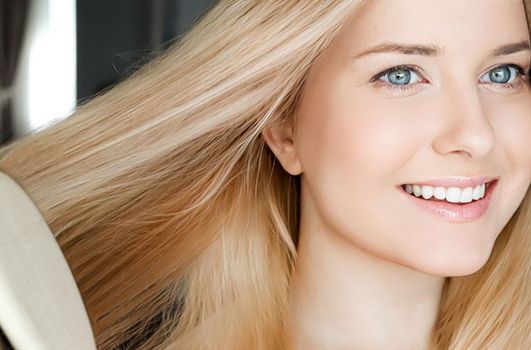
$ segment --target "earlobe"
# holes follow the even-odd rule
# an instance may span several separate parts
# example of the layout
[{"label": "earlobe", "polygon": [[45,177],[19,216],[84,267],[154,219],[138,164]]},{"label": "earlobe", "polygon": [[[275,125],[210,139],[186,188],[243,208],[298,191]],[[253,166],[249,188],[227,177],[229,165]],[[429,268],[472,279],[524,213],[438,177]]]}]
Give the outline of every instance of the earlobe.
[{"label": "earlobe", "polygon": [[266,143],[282,166],[286,171],[292,175],[300,175],[302,172],[302,168],[295,143],[291,132],[277,126],[270,126],[262,131],[262,135]]}]

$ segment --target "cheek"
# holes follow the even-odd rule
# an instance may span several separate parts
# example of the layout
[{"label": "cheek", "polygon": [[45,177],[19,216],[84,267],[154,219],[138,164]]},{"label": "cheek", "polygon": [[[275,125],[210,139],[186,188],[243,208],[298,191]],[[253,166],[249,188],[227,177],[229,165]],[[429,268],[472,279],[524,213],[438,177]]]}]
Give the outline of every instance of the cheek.
[{"label": "cheek", "polygon": [[505,105],[500,106],[493,104],[493,119],[493,127],[497,132],[501,149],[509,164],[506,164],[507,171],[513,173],[520,172],[526,172],[530,178],[531,176],[531,96],[529,102],[525,101],[510,108]]},{"label": "cheek", "polygon": [[384,252],[385,247],[389,247],[394,240],[393,233],[399,220],[394,203],[390,198],[398,197],[396,186],[400,184],[399,172],[422,146],[422,134],[414,132],[409,125],[413,115],[411,106],[397,109],[396,105],[372,102],[365,98],[350,98],[336,99],[327,104],[325,100],[305,109],[306,113],[301,115],[298,137],[299,152],[304,171],[304,180],[323,221],[336,232],[340,232],[361,246],[380,255],[390,255],[392,251]]},{"label": "cheek", "polygon": [[529,94],[519,102],[508,104],[494,103],[494,101],[489,105],[493,122],[493,129],[496,130],[496,135],[500,153],[500,158],[503,162],[500,167],[504,172],[502,175],[502,187],[503,191],[498,191],[496,199],[499,204],[501,214],[498,217],[498,226],[503,227],[514,213],[517,209],[523,197],[528,190],[531,182],[531,97]]},{"label": "cheek", "polygon": [[339,155],[341,159],[354,166],[360,171],[362,176],[368,181],[372,179],[380,182],[391,176],[412,157],[419,146],[417,135],[412,134],[412,131],[404,121],[407,113],[403,110],[399,112],[380,106],[366,105],[366,107],[357,111],[355,115],[340,118],[334,130],[336,134],[330,137],[340,140],[344,140],[345,147],[341,147]]},{"label": "cheek", "polygon": [[374,183],[376,187],[361,186],[364,188],[373,190],[385,184],[394,186],[397,179],[394,174],[415,155],[422,146],[423,138],[418,121],[414,121],[414,115],[418,114],[418,105],[413,113],[412,107],[402,105],[400,109],[394,103],[384,104],[381,100],[373,102],[362,98],[351,98],[360,94],[353,91],[349,97],[341,98],[339,93],[329,99],[323,99],[301,110],[300,124],[297,139],[299,153],[307,176],[316,178],[316,183],[327,179],[344,184],[363,183],[367,184]]}]

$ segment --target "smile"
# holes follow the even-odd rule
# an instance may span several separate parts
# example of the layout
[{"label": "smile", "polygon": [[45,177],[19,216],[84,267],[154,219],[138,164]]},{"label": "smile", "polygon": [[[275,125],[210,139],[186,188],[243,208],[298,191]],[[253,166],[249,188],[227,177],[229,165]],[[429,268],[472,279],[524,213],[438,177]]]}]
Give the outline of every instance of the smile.
[{"label": "smile", "polygon": [[407,185],[407,184],[399,186],[401,192],[405,194],[415,204],[421,209],[438,217],[450,222],[467,222],[475,220],[481,217],[487,209],[490,203],[490,199],[499,181],[496,179],[489,182],[471,187],[460,188],[458,187],[435,187],[429,186]]}]

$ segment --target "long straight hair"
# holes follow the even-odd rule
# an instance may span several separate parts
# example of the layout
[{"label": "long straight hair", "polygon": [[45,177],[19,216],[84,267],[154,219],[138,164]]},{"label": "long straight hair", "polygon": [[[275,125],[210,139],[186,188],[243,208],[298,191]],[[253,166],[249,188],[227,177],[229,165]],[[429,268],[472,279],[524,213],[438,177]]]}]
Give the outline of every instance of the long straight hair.
[{"label": "long straight hair", "polygon": [[[365,3],[360,0],[280,1],[226,1],[217,2],[188,33],[167,50],[111,89],[80,105],[72,116],[35,131],[0,150],[0,168],[22,186],[37,205],[56,238],[72,270],[90,318],[98,349],[285,349],[290,346],[284,332],[290,278],[296,256],[298,238],[300,178],[286,174],[260,136],[265,127],[278,123],[291,123],[309,69],[346,22]],[[433,349],[518,349],[530,344],[530,293],[531,201],[529,192],[502,232],[485,267],[473,275],[447,279],[432,339]]]}]

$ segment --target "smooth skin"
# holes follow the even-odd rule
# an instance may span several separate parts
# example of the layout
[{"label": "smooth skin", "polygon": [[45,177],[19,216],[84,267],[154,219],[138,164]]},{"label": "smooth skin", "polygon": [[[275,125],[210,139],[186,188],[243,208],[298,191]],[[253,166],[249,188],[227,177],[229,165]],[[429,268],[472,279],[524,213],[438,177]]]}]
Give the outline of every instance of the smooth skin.
[{"label": "smooth skin", "polygon": [[[473,0],[459,1],[437,0],[372,0],[355,16],[310,70],[296,116],[295,128],[276,126],[268,128],[262,135],[287,173],[301,176],[301,217],[297,260],[291,287],[288,332],[297,349],[426,349],[436,317],[445,278],[472,274],[482,268],[489,258],[496,239],[518,207],[531,183],[531,91],[528,78],[508,66],[520,67],[527,73],[530,67],[529,34],[522,0]],[[420,209],[399,189],[399,185],[454,176],[494,176],[500,179],[488,209],[480,219],[463,223],[447,222]],[[437,55],[415,50],[407,52],[362,53],[384,43],[436,45],[443,51]],[[515,52],[494,57],[492,52],[503,45],[520,43]],[[507,85],[491,79],[496,68],[498,74],[510,76]],[[387,74],[382,72],[400,65],[412,66],[408,70]]]}]

